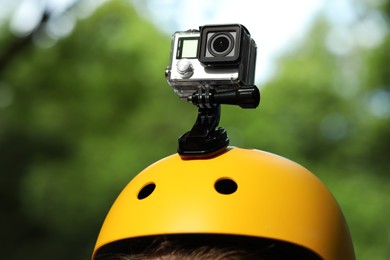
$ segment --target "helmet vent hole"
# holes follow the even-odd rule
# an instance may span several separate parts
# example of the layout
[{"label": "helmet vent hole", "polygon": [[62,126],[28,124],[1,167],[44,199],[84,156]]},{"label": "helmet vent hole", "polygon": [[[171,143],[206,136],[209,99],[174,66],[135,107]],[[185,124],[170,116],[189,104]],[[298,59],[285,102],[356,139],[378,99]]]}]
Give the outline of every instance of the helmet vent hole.
[{"label": "helmet vent hole", "polygon": [[223,178],[216,181],[215,186],[214,186],[216,191],[221,194],[228,195],[233,193],[236,192],[236,191],[238,187],[237,183],[233,180],[229,178]]},{"label": "helmet vent hole", "polygon": [[146,185],[139,191],[137,198],[140,200],[144,199],[151,195],[153,192],[156,186],[154,183],[150,183]]}]

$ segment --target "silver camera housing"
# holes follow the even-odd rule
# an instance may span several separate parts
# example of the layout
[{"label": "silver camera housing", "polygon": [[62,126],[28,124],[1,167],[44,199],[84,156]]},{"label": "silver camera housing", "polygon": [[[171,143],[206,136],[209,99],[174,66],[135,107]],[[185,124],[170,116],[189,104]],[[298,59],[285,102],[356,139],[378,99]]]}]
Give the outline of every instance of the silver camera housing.
[{"label": "silver camera housing", "polygon": [[166,78],[169,84],[180,98],[187,99],[200,88],[206,87],[216,92],[239,89],[246,86],[254,86],[256,57],[256,43],[251,37],[248,30],[242,25],[238,24],[225,24],[223,25],[207,25],[199,27],[199,30],[180,31],[173,34],[172,38],[170,64],[166,69]]}]

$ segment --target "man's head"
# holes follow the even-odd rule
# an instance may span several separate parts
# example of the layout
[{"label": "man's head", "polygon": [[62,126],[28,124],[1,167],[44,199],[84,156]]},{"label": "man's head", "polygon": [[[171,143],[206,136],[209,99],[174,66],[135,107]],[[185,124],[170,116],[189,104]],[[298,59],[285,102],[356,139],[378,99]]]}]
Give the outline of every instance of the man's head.
[{"label": "man's head", "polygon": [[289,259],[312,260],[320,260],[321,258],[313,252],[302,247],[281,241],[248,237],[243,237],[220,235],[196,235],[179,235],[157,236],[129,239],[107,247],[100,251],[100,255],[96,257],[96,260],[282,260]]}]

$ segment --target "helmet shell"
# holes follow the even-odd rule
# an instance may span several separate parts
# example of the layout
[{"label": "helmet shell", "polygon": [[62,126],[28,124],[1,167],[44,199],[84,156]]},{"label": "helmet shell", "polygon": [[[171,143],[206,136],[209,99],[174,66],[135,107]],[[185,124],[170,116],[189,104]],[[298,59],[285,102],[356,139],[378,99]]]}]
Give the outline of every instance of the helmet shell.
[{"label": "helmet shell", "polygon": [[223,234],[248,236],[281,240],[310,249],[326,260],[344,260],[355,259],[352,241],[343,215],[335,199],[322,182],[309,171],[295,162],[264,151],[235,148],[230,148],[225,152],[212,158],[192,159],[184,159],[176,153],[149,166],[134,178],[124,189],[118,197],[109,212],[102,227],[95,247],[94,254],[103,246],[123,239],[154,235],[177,234]]}]

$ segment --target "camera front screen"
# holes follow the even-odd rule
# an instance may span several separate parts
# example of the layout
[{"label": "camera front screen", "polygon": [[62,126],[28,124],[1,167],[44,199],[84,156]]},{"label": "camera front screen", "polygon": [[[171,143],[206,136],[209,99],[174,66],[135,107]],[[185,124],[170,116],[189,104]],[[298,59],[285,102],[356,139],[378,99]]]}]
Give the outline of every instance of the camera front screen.
[{"label": "camera front screen", "polygon": [[197,58],[198,46],[199,38],[189,37],[187,38],[180,38],[178,43],[177,58],[178,59],[185,58],[189,58],[189,59],[193,58]]}]

